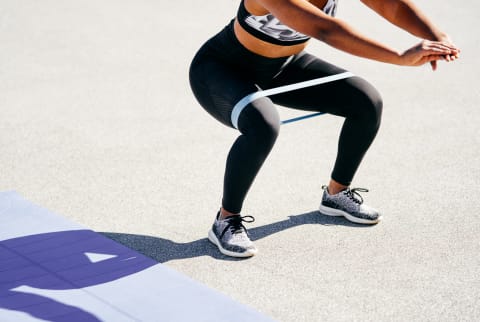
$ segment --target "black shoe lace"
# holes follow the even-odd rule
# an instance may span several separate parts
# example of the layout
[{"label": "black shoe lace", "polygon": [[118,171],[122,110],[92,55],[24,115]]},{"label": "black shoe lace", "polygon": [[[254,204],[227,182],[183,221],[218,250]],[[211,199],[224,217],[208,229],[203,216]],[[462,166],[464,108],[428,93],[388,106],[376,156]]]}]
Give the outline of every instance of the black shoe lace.
[{"label": "black shoe lace", "polygon": [[236,216],[231,216],[226,218],[226,219],[228,223],[226,227],[224,229],[221,234],[221,236],[223,236],[227,230],[228,228],[232,234],[236,234],[244,232],[247,232],[247,230],[243,224],[242,222],[251,223],[255,221],[255,218],[252,216],[246,216],[234,215]]},{"label": "black shoe lace", "polygon": [[346,188],[348,189],[344,190],[344,194],[348,197],[354,202],[360,205],[364,201],[362,197],[358,192],[367,192],[370,190],[363,188],[352,188],[354,189]]}]

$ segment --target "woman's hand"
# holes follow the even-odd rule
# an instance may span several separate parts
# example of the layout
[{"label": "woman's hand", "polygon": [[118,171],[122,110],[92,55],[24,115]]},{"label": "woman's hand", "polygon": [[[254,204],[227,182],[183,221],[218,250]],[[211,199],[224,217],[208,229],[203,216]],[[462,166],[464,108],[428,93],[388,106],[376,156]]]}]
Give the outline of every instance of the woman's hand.
[{"label": "woman's hand", "polygon": [[[459,56],[460,50],[453,44],[448,35],[444,34],[439,38],[437,40],[445,44],[455,48],[455,53],[453,54],[447,55],[445,56],[445,60],[448,62],[455,60],[460,57]],[[436,70],[436,61],[432,61],[431,63],[433,71],[434,70]]]},{"label": "woman's hand", "polygon": [[439,41],[434,41],[424,40],[420,43],[405,51],[401,56],[401,65],[410,66],[419,66],[424,64],[430,62],[433,70],[436,70],[438,60],[444,60],[448,62],[455,60],[459,57],[460,50],[447,39]]}]

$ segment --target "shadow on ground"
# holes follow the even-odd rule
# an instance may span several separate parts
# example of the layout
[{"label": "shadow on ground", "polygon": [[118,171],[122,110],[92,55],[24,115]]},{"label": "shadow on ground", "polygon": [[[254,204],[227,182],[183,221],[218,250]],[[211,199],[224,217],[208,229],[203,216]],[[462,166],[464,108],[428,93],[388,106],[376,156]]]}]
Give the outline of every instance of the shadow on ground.
[{"label": "shadow on ground", "polygon": [[[227,260],[231,261],[242,260],[225,256],[219,252],[217,248],[205,238],[185,243],[178,243],[170,240],[157,237],[124,233],[99,232],[103,235],[115,241],[141,253],[161,263],[167,262],[171,260],[192,258],[203,256],[209,256],[221,260]],[[250,237],[254,241],[264,238],[268,236],[297,226],[311,224],[318,224],[327,226],[334,225],[339,225],[363,228],[371,226],[352,223],[341,217],[333,217],[321,215],[318,211],[313,211],[307,213],[289,216],[288,219],[270,224],[252,228],[248,230]]]}]

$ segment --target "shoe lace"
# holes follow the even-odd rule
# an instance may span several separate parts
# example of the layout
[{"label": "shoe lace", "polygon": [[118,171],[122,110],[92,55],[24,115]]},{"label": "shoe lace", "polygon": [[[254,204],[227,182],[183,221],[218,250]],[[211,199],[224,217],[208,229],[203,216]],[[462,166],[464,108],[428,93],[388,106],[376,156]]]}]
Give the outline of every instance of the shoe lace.
[{"label": "shoe lace", "polygon": [[348,197],[354,202],[360,205],[364,201],[362,197],[358,192],[367,192],[370,190],[363,188],[352,188],[354,189],[346,188],[348,189],[344,190],[344,194]]},{"label": "shoe lace", "polygon": [[252,216],[245,216],[235,215],[237,216],[232,216],[226,219],[228,223],[224,230],[223,230],[221,235],[223,236],[227,230],[228,228],[232,234],[238,234],[243,232],[247,232],[247,230],[243,224],[243,222],[250,223],[254,222],[256,219]]}]

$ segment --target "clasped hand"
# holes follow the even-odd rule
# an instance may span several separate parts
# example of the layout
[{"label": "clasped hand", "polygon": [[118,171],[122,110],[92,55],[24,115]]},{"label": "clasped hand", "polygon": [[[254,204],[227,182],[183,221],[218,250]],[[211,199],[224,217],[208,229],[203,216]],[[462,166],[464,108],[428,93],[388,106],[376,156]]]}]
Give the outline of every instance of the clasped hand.
[{"label": "clasped hand", "polygon": [[459,59],[460,49],[453,44],[447,37],[445,39],[438,41],[423,40],[418,44],[412,47],[401,54],[401,64],[408,66],[419,66],[429,62],[431,65],[433,70],[436,70],[438,60],[444,60],[449,62]]}]

